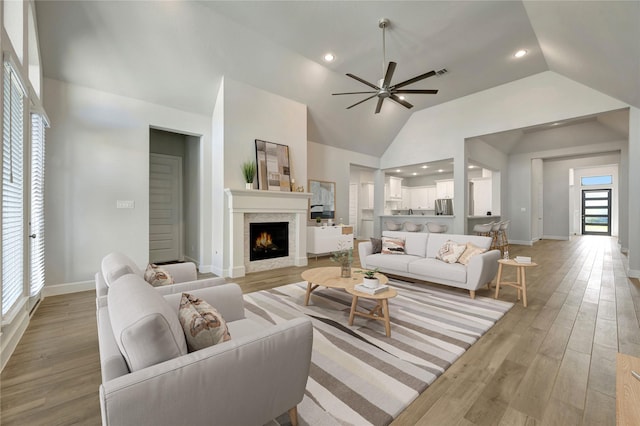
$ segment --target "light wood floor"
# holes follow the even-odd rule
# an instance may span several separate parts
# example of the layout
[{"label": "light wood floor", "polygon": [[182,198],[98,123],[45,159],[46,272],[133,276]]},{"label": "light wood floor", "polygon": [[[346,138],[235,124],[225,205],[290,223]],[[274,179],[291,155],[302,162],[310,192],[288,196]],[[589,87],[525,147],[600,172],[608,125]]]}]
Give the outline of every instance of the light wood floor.
[{"label": "light wood floor", "polygon": [[[530,255],[541,266],[527,269],[529,306],[516,305],[409,407],[394,421],[393,425],[615,425],[615,355],[617,351],[640,357],[640,283],[625,277],[626,259],[620,253],[613,239],[605,237],[577,237],[569,241],[540,241],[532,247],[512,246],[511,255]],[[100,425],[98,390],[100,379],[94,291],[46,298],[35,313],[27,331],[1,375],[1,400],[0,425]],[[299,281],[302,268],[291,267],[235,279],[246,293]],[[506,288],[499,293],[502,300],[515,301],[515,289]],[[309,267],[333,265],[328,258],[310,259]],[[492,296],[493,292],[483,288],[478,296]]]}]

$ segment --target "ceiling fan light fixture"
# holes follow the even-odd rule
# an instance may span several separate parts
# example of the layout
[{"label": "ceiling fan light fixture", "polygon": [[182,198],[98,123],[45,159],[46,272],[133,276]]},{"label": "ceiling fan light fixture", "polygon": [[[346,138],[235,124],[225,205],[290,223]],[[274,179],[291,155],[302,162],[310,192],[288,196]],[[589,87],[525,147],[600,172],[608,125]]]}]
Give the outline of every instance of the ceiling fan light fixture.
[{"label": "ceiling fan light fixture", "polygon": [[518,58],[525,57],[523,56],[527,55],[528,51],[524,49],[520,49],[522,50],[518,50],[514,55],[514,57]]},{"label": "ceiling fan light fixture", "polygon": [[333,62],[335,59],[335,55],[329,52],[324,55],[323,58],[325,62]]},{"label": "ceiling fan light fixture", "polygon": [[334,93],[331,95],[344,95],[363,94],[369,96],[346,108],[350,109],[373,98],[377,98],[377,103],[375,113],[378,114],[381,110],[382,105],[385,99],[389,99],[409,109],[414,106],[406,101],[404,94],[437,94],[439,90],[431,89],[404,89],[404,87],[432,76],[436,75],[436,71],[430,71],[399,83],[392,84],[392,79],[397,63],[392,61],[386,63],[386,53],[385,30],[391,24],[387,18],[383,18],[378,21],[378,25],[382,30],[382,71],[383,77],[374,84],[350,73],[345,74],[349,77],[369,87],[368,91]]}]

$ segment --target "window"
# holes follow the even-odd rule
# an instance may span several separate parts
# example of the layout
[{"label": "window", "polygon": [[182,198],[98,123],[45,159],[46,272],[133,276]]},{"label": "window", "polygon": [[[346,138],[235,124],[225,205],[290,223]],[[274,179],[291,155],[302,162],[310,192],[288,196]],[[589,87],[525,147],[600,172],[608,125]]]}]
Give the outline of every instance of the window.
[{"label": "window", "polygon": [[4,68],[3,90],[4,94],[3,113],[3,152],[2,159],[3,167],[2,190],[2,314],[3,318],[14,305],[23,293],[24,285],[24,246],[23,153],[23,132],[24,90],[12,66],[7,61]]},{"label": "window", "polygon": [[36,296],[45,284],[45,273],[44,218],[44,177],[45,155],[45,121],[42,115],[38,114],[31,114],[31,179],[30,204],[31,208],[30,225],[30,296]]},{"label": "window", "polygon": [[589,176],[581,177],[581,186],[607,185],[612,185],[612,175],[604,175],[602,176]]}]

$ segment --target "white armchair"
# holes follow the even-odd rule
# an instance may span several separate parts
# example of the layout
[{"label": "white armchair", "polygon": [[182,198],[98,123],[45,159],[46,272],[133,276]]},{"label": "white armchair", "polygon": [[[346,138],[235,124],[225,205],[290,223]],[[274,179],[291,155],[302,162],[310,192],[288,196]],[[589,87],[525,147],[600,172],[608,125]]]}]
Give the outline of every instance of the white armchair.
[{"label": "white armchair", "polygon": [[[162,295],[178,293],[225,283],[226,279],[219,277],[198,280],[196,267],[194,263],[190,262],[171,264],[161,266],[172,275],[175,284],[158,287],[153,287]],[[114,252],[105,256],[101,263],[101,270],[95,274],[96,293],[96,297],[106,296],[108,292],[110,285],[123,275],[134,273],[142,278],[145,272],[139,268],[129,257],[122,253]]]},{"label": "white armchair", "polygon": [[[228,341],[190,353],[171,355],[174,351],[175,323],[179,328],[178,311],[181,294],[162,296],[136,275],[130,274],[122,277],[112,284],[107,297],[100,298],[98,304],[98,328],[102,377],[100,396],[103,425],[231,425],[262,425],[288,411],[293,426],[297,424],[297,405],[302,401],[309,372],[313,334],[311,322],[308,318],[299,318],[274,325],[267,325],[245,318],[242,294],[238,284],[227,284],[188,292],[205,300],[216,308],[226,320],[232,338]],[[141,361],[150,365],[130,371],[127,362],[134,358],[139,366]],[[127,359],[123,355],[121,346],[126,344]]]}]

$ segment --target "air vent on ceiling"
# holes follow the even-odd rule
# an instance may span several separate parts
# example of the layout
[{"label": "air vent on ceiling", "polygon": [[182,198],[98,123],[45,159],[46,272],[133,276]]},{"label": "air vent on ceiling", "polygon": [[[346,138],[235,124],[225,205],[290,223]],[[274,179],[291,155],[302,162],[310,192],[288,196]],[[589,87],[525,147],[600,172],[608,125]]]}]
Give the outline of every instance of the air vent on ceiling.
[{"label": "air vent on ceiling", "polygon": [[439,76],[441,76],[449,72],[448,71],[446,68],[443,68],[443,69],[436,71],[436,75]]}]

